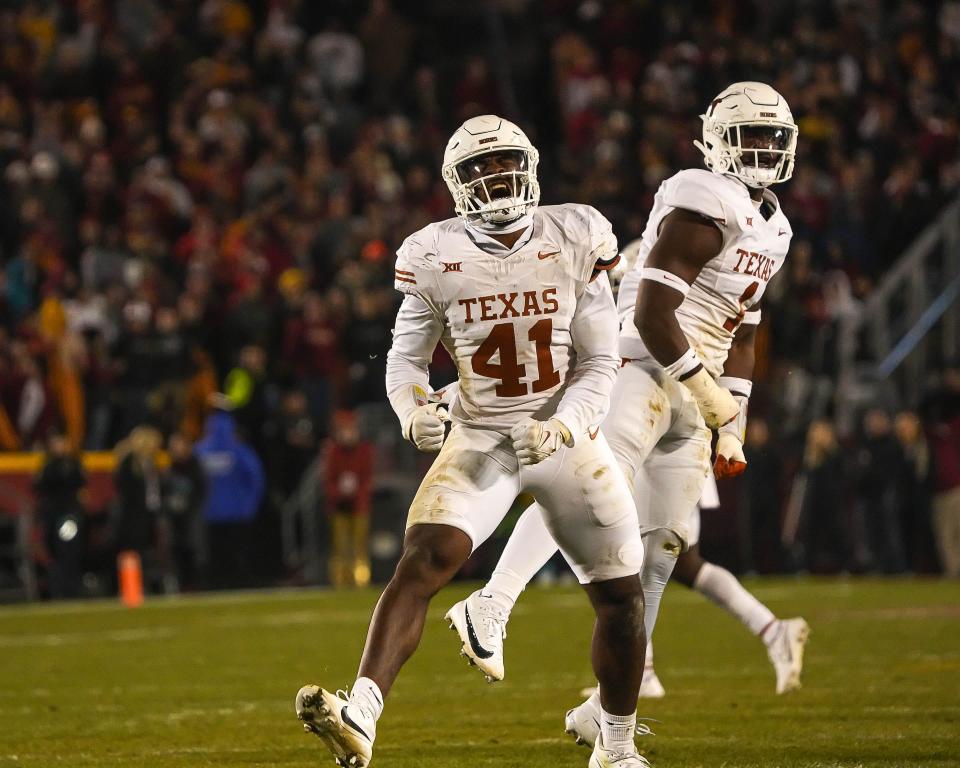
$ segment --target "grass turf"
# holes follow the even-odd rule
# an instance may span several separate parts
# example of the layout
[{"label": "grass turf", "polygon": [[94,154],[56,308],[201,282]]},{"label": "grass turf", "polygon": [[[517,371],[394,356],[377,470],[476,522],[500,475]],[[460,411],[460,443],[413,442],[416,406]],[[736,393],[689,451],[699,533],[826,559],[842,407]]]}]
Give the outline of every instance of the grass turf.
[{"label": "grass turf", "polygon": [[[157,600],[133,611],[105,603],[0,608],[0,764],[30,768],[109,766],[302,766],[333,765],[319,740],[302,732],[293,715],[293,694],[306,681],[334,688],[352,682],[375,592],[302,591]],[[641,703],[641,713],[661,720],[639,744],[657,768],[843,768],[960,766],[960,586],[945,582],[898,580],[832,581],[754,580],[748,585],[781,616],[804,614],[812,628],[802,691],[781,698],[773,695],[774,677],[761,644],[729,617],[681,587],[670,586],[657,632],[656,667],[668,693],[666,700]],[[575,588],[533,589],[523,596],[509,627],[506,682],[490,687],[458,657],[456,639],[440,620],[445,609],[471,588],[460,584],[435,599],[421,649],[401,674],[380,724],[373,768],[585,767],[590,752],[573,746],[562,732],[563,712],[579,701],[578,689],[592,680],[587,655],[591,619],[585,598]]]}]

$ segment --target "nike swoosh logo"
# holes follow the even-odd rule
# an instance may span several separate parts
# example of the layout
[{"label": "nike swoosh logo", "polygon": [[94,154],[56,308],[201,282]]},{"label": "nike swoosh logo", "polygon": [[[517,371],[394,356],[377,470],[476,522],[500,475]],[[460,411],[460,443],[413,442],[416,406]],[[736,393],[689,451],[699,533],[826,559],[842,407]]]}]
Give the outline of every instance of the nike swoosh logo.
[{"label": "nike swoosh logo", "polygon": [[783,236],[781,235],[787,234],[787,231],[781,229],[781,230],[778,231],[778,236]]},{"label": "nike swoosh logo", "polygon": [[547,445],[551,435],[551,433],[548,429],[544,434],[544,436],[540,445],[540,449]]},{"label": "nike swoosh logo", "polygon": [[595,440],[600,430],[599,426],[592,430],[592,431],[588,429],[588,434],[591,440]]},{"label": "nike swoosh logo", "polygon": [[464,605],[464,610],[468,637],[470,644],[475,654],[480,658],[487,659],[493,656],[493,652],[483,648],[478,639],[468,610]]},{"label": "nike swoosh logo", "polygon": [[359,733],[370,742],[370,737],[348,714],[346,705],[344,705],[341,710],[340,715],[342,721]]},{"label": "nike swoosh logo", "polygon": [[543,260],[555,256],[559,255],[559,251],[555,252],[551,252],[547,253],[542,252],[538,252],[538,259]]}]

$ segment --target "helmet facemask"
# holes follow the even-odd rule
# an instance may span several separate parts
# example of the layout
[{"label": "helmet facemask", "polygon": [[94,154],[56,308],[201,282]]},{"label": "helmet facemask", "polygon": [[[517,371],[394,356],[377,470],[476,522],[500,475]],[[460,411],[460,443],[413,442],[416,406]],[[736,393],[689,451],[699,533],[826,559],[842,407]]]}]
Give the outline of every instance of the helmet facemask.
[{"label": "helmet facemask", "polygon": [[796,130],[794,126],[763,124],[735,124],[727,128],[725,139],[731,151],[732,172],[751,186],[763,187],[786,180],[792,176],[796,142]]},{"label": "helmet facemask", "polygon": [[704,143],[695,142],[704,154],[706,166],[715,172],[734,175],[750,187],[760,188],[788,180],[793,172],[797,139],[797,127],[793,124],[777,121],[722,123],[704,115]]},{"label": "helmet facemask", "polygon": [[453,195],[457,213],[469,220],[479,221],[496,226],[508,224],[518,219],[539,203],[540,191],[536,177],[537,153],[526,149],[497,148],[475,154],[444,170],[444,175]]}]

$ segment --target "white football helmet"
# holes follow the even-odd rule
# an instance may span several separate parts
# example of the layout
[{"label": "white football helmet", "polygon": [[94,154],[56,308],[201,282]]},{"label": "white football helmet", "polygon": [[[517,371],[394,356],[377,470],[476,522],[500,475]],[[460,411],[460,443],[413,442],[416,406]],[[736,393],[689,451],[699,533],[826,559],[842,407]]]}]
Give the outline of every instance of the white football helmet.
[{"label": "white football helmet", "polygon": [[[540,197],[540,188],[536,176],[539,154],[522,130],[512,122],[494,115],[484,115],[469,119],[454,132],[445,150],[442,171],[442,175],[454,199],[456,213],[468,220],[477,220],[497,226],[507,224],[519,218],[538,204]],[[504,162],[491,173],[489,162],[476,162],[488,155],[496,155]]]},{"label": "white football helmet", "polygon": [[750,187],[760,188],[788,180],[793,172],[798,130],[787,102],[776,90],[764,83],[747,81],[732,84],[716,97],[701,118],[703,122],[703,143],[694,142],[704,156],[705,165],[715,173],[734,175]]}]

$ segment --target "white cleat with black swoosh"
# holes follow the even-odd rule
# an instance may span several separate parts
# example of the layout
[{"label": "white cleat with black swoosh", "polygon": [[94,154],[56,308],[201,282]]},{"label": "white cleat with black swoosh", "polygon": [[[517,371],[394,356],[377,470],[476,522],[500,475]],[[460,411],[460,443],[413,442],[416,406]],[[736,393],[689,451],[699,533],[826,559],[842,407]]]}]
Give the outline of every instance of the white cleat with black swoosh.
[{"label": "white cleat with black swoosh", "polygon": [[366,768],[371,760],[373,744],[376,732],[376,721],[372,714],[366,711],[359,703],[348,698],[343,690],[333,693],[314,685],[308,685],[301,688],[296,697],[296,713],[305,730],[318,736],[326,745],[333,755],[336,763],[343,768]]},{"label": "white cleat with black swoosh", "polygon": [[471,665],[475,666],[485,675],[487,682],[501,681],[504,677],[503,641],[506,637],[507,614],[494,603],[493,598],[484,595],[478,590],[465,599],[455,604],[445,615],[451,629],[457,632],[461,640],[461,656],[465,657]]}]

